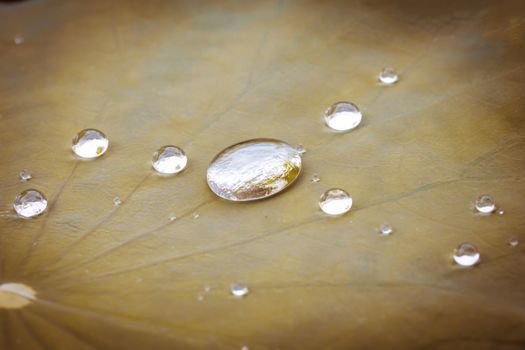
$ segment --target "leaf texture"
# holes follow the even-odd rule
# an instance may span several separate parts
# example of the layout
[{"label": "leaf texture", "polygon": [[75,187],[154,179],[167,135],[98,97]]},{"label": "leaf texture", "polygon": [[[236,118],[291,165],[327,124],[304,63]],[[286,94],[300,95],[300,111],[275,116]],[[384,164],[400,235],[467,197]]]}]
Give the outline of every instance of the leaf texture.
[{"label": "leaf texture", "polygon": [[[0,309],[0,349],[239,349],[245,345],[252,349],[496,349],[521,349],[525,342],[524,217],[525,5],[522,1],[383,0],[364,1],[85,1],[33,0],[0,4],[0,206],[0,283],[23,283],[36,291],[36,299],[23,309]],[[250,203],[231,203],[215,197],[204,180],[208,163],[220,150],[239,141],[266,136],[305,146],[302,175],[291,188],[271,199]],[[356,103],[364,113],[363,123],[350,133],[333,133],[322,123],[323,109],[341,99]],[[98,128],[108,135],[111,147],[104,156],[91,162],[76,159],[70,149],[71,136],[85,128]],[[166,143],[181,146],[189,157],[188,169],[173,177],[158,177],[151,168],[151,154]],[[47,194],[50,205],[46,214],[34,220],[19,220],[12,210],[12,199],[25,188],[36,188]],[[347,215],[336,218],[323,216],[317,203],[323,190],[340,186],[351,194],[355,205]],[[469,270],[452,265],[451,250],[464,240],[479,246],[482,263]],[[484,192],[493,195],[505,215],[478,216],[473,213],[473,201]],[[384,66],[396,67],[401,80],[393,86],[379,86],[376,76]],[[229,295],[229,284],[239,279],[247,282],[251,293],[240,300]],[[395,227],[392,236],[382,237],[376,230],[385,221]],[[29,169],[34,179],[23,184],[17,179],[21,169]],[[524,243],[511,249],[506,242],[514,236]],[[18,33],[26,39],[18,46],[12,40]],[[309,180],[315,173],[322,179],[315,184]],[[123,204],[112,204],[117,195]]]}]

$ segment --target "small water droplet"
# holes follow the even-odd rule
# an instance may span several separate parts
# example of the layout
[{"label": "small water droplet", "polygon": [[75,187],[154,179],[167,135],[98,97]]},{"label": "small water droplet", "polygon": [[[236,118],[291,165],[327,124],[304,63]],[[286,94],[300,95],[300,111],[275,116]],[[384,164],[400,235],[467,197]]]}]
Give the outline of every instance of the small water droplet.
[{"label": "small water droplet", "polygon": [[176,146],[170,145],[166,145],[157,150],[153,155],[152,162],[153,168],[159,173],[168,175],[178,173],[185,169],[187,165],[188,159],[184,151],[180,148]]},{"label": "small water droplet", "polygon": [[121,205],[122,204],[122,200],[118,197],[115,197],[113,200],[114,205],[117,206]]},{"label": "small water droplet", "polygon": [[13,206],[18,215],[25,218],[30,218],[35,217],[42,214],[46,210],[48,202],[47,199],[42,192],[34,189],[28,189],[19,194],[15,199]]},{"label": "small water droplet", "polygon": [[203,301],[204,300],[204,296],[201,294],[200,293],[197,297],[198,302],[199,301]]},{"label": "small water droplet", "polygon": [[72,147],[73,152],[78,156],[85,159],[90,159],[98,157],[104,154],[108,148],[109,142],[105,134],[98,130],[94,129],[85,129],[81,131],[73,138]]},{"label": "small water droplet", "polygon": [[389,224],[382,224],[379,229],[380,233],[383,235],[388,235],[392,234],[393,230],[392,226]]},{"label": "small water droplet", "polygon": [[496,206],[495,207],[495,202],[492,196],[485,194],[483,195],[482,195],[476,200],[475,205],[475,209],[479,212],[485,214],[491,213],[495,210]]},{"label": "small water droplet", "polygon": [[477,247],[473,244],[469,243],[462,243],[455,248],[453,254],[453,258],[456,263],[461,266],[468,267],[472,266],[478,263],[480,259],[480,254]]},{"label": "small water droplet", "polygon": [[316,183],[320,181],[320,177],[316,174],[313,174],[312,179],[311,177],[311,182],[314,183]]},{"label": "small water droplet", "polygon": [[243,297],[247,295],[249,291],[247,285],[241,282],[238,281],[231,284],[230,289],[231,292],[234,296],[239,297]]},{"label": "small water droplet", "polygon": [[499,209],[498,212],[499,215],[504,215],[505,212],[504,209]]},{"label": "small water droplet", "polygon": [[518,246],[519,244],[519,240],[517,238],[513,238],[508,241],[509,246],[514,247]]},{"label": "small water droplet", "polygon": [[199,213],[195,212],[193,213],[192,214],[192,218],[194,219],[198,219],[200,215]]},{"label": "small water droplet", "polygon": [[305,154],[306,152],[306,151],[305,147],[301,144],[300,144],[296,147],[296,151],[301,155]]},{"label": "small water droplet", "polygon": [[333,104],[333,105],[326,109],[324,117],[325,118],[325,122],[329,128],[338,131],[348,131],[353,129],[359,125],[362,119],[362,114],[359,109],[356,105],[350,102],[338,102]]},{"label": "small water droplet", "polygon": [[177,219],[176,213],[175,215],[174,213],[169,216],[169,221],[173,221]]},{"label": "small water droplet", "polygon": [[334,188],[326,191],[321,195],[319,202],[320,207],[323,212],[329,215],[341,215],[347,212],[351,209],[352,205],[352,199],[347,192],[341,189]]},{"label": "small water droplet", "polygon": [[394,68],[389,67],[385,67],[380,73],[378,77],[379,80],[382,84],[389,85],[396,83],[399,79],[399,77],[397,73]]},{"label": "small water droplet", "polygon": [[211,287],[209,286],[204,286],[204,291],[207,293],[211,291]]},{"label": "small water droplet", "polygon": [[230,146],[218,154],[210,164],[207,171],[207,181],[210,188],[217,196],[234,202],[259,200],[277,194],[292,184],[300,174],[302,163],[301,157],[295,149],[285,142],[273,139],[253,139]]},{"label": "small water droplet", "polygon": [[30,174],[28,170],[24,169],[19,173],[19,178],[21,182],[25,182],[30,180],[32,179],[32,175]]},{"label": "small water droplet", "polygon": [[25,41],[25,39],[23,35],[22,34],[17,34],[13,39],[13,43],[14,41],[15,45],[20,45],[24,43]]},{"label": "small water droplet", "polygon": [[245,345],[246,346],[242,346],[241,349],[242,350],[249,350],[249,347]]}]

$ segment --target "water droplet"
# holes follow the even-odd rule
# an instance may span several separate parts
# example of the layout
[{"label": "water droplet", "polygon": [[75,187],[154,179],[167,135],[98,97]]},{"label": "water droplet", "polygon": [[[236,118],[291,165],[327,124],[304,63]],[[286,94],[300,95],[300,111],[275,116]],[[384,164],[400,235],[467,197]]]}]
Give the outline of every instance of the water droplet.
[{"label": "water droplet", "polygon": [[486,214],[491,213],[495,210],[496,206],[495,207],[495,202],[492,196],[485,194],[486,195],[482,195],[476,200],[475,205],[476,210],[481,213]]},{"label": "water droplet", "polygon": [[320,181],[320,177],[316,174],[314,174],[311,179],[312,184],[313,183],[316,183]]},{"label": "water droplet", "polygon": [[14,41],[15,45],[20,45],[24,43],[25,41],[25,39],[23,35],[22,34],[17,34],[13,39],[13,43]]},{"label": "water droplet", "polygon": [[18,215],[25,218],[30,218],[35,217],[41,214],[46,210],[48,202],[44,194],[37,190],[33,189],[28,189],[19,194],[15,199],[13,206]]},{"label": "water droplet", "polygon": [[11,309],[16,309],[24,307],[32,303],[36,298],[36,292],[30,287],[26,285],[18,283],[5,283],[0,285],[0,308]]},{"label": "water droplet", "polygon": [[295,149],[285,142],[272,139],[255,139],[246,141],[230,146],[218,154],[208,167],[207,176],[208,185],[215,194],[222,198],[232,201],[249,201],[261,199],[277,194],[293,183],[300,174],[302,164],[301,157]]},{"label": "water droplet", "polygon": [[325,114],[325,121],[328,127],[334,130],[339,131],[348,131],[353,129],[359,125],[362,119],[362,114],[359,109],[355,104],[348,102],[338,102],[326,109]]},{"label": "water droplet", "polygon": [[504,209],[499,209],[498,212],[499,215],[504,215],[505,212]]},{"label": "water droplet", "polygon": [[211,291],[211,287],[209,286],[204,286],[204,291],[207,293]]},{"label": "water droplet", "polygon": [[177,218],[176,214],[172,213],[174,214],[172,214],[169,216],[169,220],[172,221],[176,220]]},{"label": "water droplet", "polygon": [[393,231],[393,229],[391,225],[389,224],[382,224],[379,230],[382,235],[390,235]]},{"label": "water droplet", "polygon": [[193,213],[192,214],[192,218],[194,219],[198,219],[200,215],[199,213],[195,212]]},{"label": "water droplet", "polygon": [[305,147],[301,144],[300,144],[296,147],[296,151],[301,155],[305,154],[306,152],[306,151]]},{"label": "water droplet", "polygon": [[469,243],[463,243],[457,246],[454,250],[453,257],[454,261],[459,265],[466,267],[472,266],[478,263],[480,259],[480,254],[477,247],[473,244]]},{"label": "water droplet", "polygon": [[98,157],[105,153],[109,145],[109,141],[104,133],[98,130],[94,129],[85,129],[81,131],[73,138],[72,149],[75,154],[81,158],[90,159]]},{"label": "water droplet", "polygon": [[162,147],[156,151],[153,155],[152,164],[154,169],[158,172],[162,174],[173,174],[178,173],[185,169],[188,159],[184,151],[180,148],[176,146],[168,145]]},{"label": "water droplet", "polygon": [[204,296],[201,294],[200,293],[197,297],[198,302],[199,301],[203,301],[204,300]]},{"label": "water droplet", "polygon": [[122,204],[122,200],[118,197],[115,197],[113,200],[115,206],[118,206]]},{"label": "water droplet", "polygon": [[332,215],[341,215],[347,212],[351,209],[352,205],[352,199],[347,192],[341,189],[334,188],[326,191],[321,196],[319,201],[319,205],[322,211],[327,214]]},{"label": "water droplet", "polygon": [[32,175],[27,171],[29,170],[23,169],[19,174],[19,178],[21,182],[24,182],[28,181],[32,179]]},{"label": "water droplet", "polygon": [[237,297],[243,297],[247,295],[249,291],[247,285],[246,285],[243,283],[238,281],[230,285],[230,290],[233,295]]},{"label": "water droplet", "polygon": [[517,238],[513,238],[509,240],[508,243],[511,247],[515,247],[519,245],[519,240]]},{"label": "water droplet", "polygon": [[397,73],[394,68],[389,67],[385,67],[380,73],[378,77],[379,80],[382,84],[389,85],[393,84],[397,82],[399,78]]},{"label": "water droplet", "polygon": [[242,346],[241,349],[242,350],[249,350],[249,347],[245,345],[246,346]]}]

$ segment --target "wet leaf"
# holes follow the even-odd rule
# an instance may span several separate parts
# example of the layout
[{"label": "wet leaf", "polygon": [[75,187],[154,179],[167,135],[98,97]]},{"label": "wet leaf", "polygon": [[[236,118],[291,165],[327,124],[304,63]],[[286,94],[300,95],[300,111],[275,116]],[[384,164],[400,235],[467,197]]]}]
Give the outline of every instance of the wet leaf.
[{"label": "wet leaf", "polygon": [[[251,349],[520,348],[525,341],[525,294],[523,246],[511,247],[506,243],[512,236],[524,241],[524,151],[525,9],[522,1],[279,1],[273,2],[91,1],[87,2],[43,0],[0,4],[0,141],[1,145],[0,190],[0,284],[19,283],[34,290],[37,297],[21,309],[0,308],[0,348],[5,349],[234,349],[246,345]],[[289,189],[269,199],[250,203],[231,203],[215,197],[206,184],[206,168],[213,157],[225,147],[246,139],[270,137],[306,147],[301,175]],[[349,133],[334,133],[325,126],[322,113],[332,102],[353,101],[363,111],[363,123]],[[101,129],[111,140],[104,156],[90,161],[76,159],[71,150],[72,135],[85,128]],[[160,146],[178,144],[189,157],[188,168],[173,177],[158,176],[151,168],[151,156]],[[43,191],[50,202],[46,214],[31,221],[15,218],[11,204],[17,194],[30,187]],[[338,218],[324,216],[316,203],[324,190],[335,187],[347,190],[354,200],[351,212]],[[452,264],[452,250],[461,242],[475,243],[481,252],[481,263],[469,270]],[[473,213],[474,200],[488,192],[505,215],[480,216]],[[401,79],[392,86],[381,86],[376,77],[384,67],[395,67]],[[230,284],[244,280],[251,293],[242,299],[230,295]],[[378,234],[378,227],[386,221],[396,229],[390,237]],[[17,176],[25,168],[34,176],[25,184]],[[12,41],[23,34],[22,44]],[[315,173],[322,180],[310,182]]]}]

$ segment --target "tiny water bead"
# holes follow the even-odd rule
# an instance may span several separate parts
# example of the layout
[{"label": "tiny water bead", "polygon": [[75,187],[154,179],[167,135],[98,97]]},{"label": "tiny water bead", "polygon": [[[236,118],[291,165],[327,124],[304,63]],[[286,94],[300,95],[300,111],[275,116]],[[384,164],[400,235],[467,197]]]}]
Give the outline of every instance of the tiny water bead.
[{"label": "tiny water bead", "polygon": [[194,219],[198,219],[200,216],[200,214],[196,212],[192,213],[192,218]]},{"label": "tiny water bead", "polygon": [[476,200],[475,205],[475,209],[479,212],[484,214],[488,214],[493,212],[496,208],[495,202],[492,196],[485,194],[483,195],[482,195]]},{"label": "tiny water bead", "polygon": [[518,246],[519,244],[519,240],[517,238],[513,238],[508,241],[509,246],[514,247]]},{"label": "tiny water bead", "polygon": [[333,188],[326,191],[322,194],[319,201],[319,205],[322,211],[327,214],[335,216],[344,214],[350,210],[352,206],[352,199],[349,194],[345,191],[337,188]]},{"label": "tiny water bead", "polygon": [[25,39],[23,35],[22,34],[17,34],[13,39],[13,43],[14,41],[15,45],[20,45],[24,43],[25,41]]},{"label": "tiny water bead", "polygon": [[247,295],[249,291],[247,285],[242,282],[241,282],[238,281],[231,284],[230,289],[231,293],[236,297],[243,297]]},{"label": "tiny water bead", "polygon": [[453,254],[453,258],[456,263],[461,266],[468,267],[473,266],[479,262],[480,258],[480,254],[477,247],[473,244],[469,243],[462,243],[455,248]]},{"label": "tiny water bead", "polygon": [[230,146],[218,154],[209,165],[207,172],[207,181],[210,188],[216,195],[224,199],[237,202],[258,200],[272,196],[282,191],[293,183],[301,172],[302,160],[298,151],[287,143],[273,139],[253,139]]},{"label": "tiny water bead", "polygon": [[397,73],[394,68],[389,67],[385,67],[379,74],[378,78],[381,83],[386,85],[390,85],[396,83],[399,79],[399,77]]},{"label": "tiny water bead", "polygon": [[504,209],[499,209],[498,212],[499,215],[504,215],[505,213]]},{"label": "tiny water bead", "polygon": [[153,155],[152,162],[153,167],[158,173],[163,174],[169,175],[178,173],[185,169],[187,165],[188,159],[184,151],[180,148],[176,146],[170,145],[166,145],[157,150]]},{"label": "tiny water bead", "polygon": [[380,226],[379,230],[381,234],[386,236],[391,234],[393,233],[393,229],[391,225],[385,223]]},{"label": "tiny water bead", "polygon": [[305,147],[301,144],[300,144],[296,147],[296,151],[301,155],[305,154],[306,152],[306,151]]},{"label": "tiny water bead", "polygon": [[13,206],[18,215],[24,218],[30,218],[35,217],[42,214],[46,210],[48,202],[47,199],[42,192],[34,189],[28,189],[16,196]]},{"label": "tiny water bead", "polygon": [[361,122],[362,118],[362,114],[359,109],[356,105],[350,102],[337,102],[332,105],[326,109],[324,116],[325,122],[329,128],[338,131],[348,131],[353,129],[357,127]]},{"label": "tiny water bead", "polygon": [[19,178],[21,182],[26,182],[32,179],[32,176],[27,169],[23,169],[19,174]]},{"label": "tiny water bead", "polygon": [[168,219],[170,220],[168,221],[175,221],[177,218],[176,213],[175,215],[174,213],[170,215]]},{"label": "tiny water bead", "polygon": [[73,152],[78,156],[85,159],[91,159],[96,158],[104,154],[108,148],[109,144],[109,140],[104,133],[98,130],[94,129],[85,129],[81,131],[73,138],[72,147]]},{"label": "tiny water bead", "polygon": [[316,183],[320,181],[320,177],[316,174],[314,174],[311,179],[312,184],[313,183]]},{"label": "tiny water bead", "polygon": [[114,205],[117,206],[121,205],[122,204],[122,200],[118,197],[115,197],[113,200]]}]

